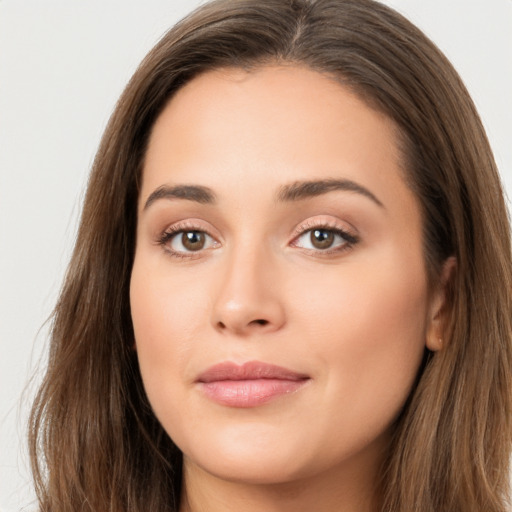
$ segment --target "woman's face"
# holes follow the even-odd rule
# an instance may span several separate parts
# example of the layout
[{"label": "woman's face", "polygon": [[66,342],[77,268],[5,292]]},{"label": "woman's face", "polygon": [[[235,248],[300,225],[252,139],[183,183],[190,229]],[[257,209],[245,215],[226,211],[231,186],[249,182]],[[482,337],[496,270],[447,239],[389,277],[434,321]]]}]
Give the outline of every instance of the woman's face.
[{"label": "woman's face", "polygon": [[265,67],[249,73],[230,69],[206,73],[182,88],[168,104],[153,128],[144,165],[138,212],[137,245],[131,281],[131,308],[138,356],[145,389],[158,420],[184,454],[185,467],[225,479],[262,483],[291,481],[327,472],[367,472],[377,464],[388,442],[391,427],[411,390],[428,340],[434,337],[434,320],[440,298],[427,292],[419,203],[404,181],[393,123],[338,84],[317,72],[298,67]]}]

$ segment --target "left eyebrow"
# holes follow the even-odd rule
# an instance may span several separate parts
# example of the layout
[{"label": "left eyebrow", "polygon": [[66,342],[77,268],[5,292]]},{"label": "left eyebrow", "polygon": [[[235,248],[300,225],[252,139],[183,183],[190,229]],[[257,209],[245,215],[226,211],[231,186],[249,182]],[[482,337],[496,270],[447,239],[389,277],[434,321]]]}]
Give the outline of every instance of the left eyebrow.
[{"label": "left eyebrow", "polygon": [[384,208],[383,203],[370,191],[366,188],[353,181],[344,179],[324,179],[326,180],[304,181],[297,181],[290,184],[282,186],[279,190],[277,196],[277,200],[281,202],[296,201],[309,198],[314,197],[338,190],[358,193],[371,200],[380,207]]},{"label": "left eyebrow", "polygon": [[210,204],[215,202],[216,198],[212,190],[207,187],[195,185],[182,185],[170,186],[164,185],[159,187],[150,194],[143,208],[144,211],[155,202],[161,199],[182,199],[197,202],[203,204]]}]

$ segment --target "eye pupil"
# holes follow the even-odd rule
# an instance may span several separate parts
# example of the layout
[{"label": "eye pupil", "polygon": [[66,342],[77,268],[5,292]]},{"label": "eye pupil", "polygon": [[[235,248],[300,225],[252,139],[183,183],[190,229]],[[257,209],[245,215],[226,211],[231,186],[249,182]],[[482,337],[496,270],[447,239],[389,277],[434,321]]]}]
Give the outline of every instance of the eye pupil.
[{"label": "eye pupil", "polygon": [[325,249],[331,247],[334,241],[334,233],[331,231],[323,229],[316,229],[311,231],[310,237],[312,245],[316,248],[321,249]]},{"label": "eye pupil", "polygon": [[190,231],[182,233],[182,243],[185,248],[191,251],[195,251],[200,250],[204,247],[205,243],[205,234],[199,231]]}]

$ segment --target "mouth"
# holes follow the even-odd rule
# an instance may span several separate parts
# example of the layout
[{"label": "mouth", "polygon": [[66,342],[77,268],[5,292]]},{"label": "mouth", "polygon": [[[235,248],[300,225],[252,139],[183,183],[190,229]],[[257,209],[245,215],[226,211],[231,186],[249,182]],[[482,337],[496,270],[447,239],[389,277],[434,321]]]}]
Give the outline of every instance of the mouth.
[{"label": "mouth", "polygon": [[238,408],[248,408],[262,405],[274,399],[296,392],[310,380],[310,376],[278,366],[255,361],[251,361],[241,365],[230,362],[225,362],[212,366],[197,377],[196,383],[207,398],[222,405]]}]

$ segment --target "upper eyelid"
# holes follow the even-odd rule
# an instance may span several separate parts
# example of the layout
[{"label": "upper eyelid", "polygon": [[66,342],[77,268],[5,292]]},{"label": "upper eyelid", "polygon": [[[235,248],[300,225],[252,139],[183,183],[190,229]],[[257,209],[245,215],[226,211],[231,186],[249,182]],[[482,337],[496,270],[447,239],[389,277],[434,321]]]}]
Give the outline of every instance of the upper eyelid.
[{"label": "upper eyelid", "polygon": [[293,240],[305,233],[314,229],[323,229],[343,232],[349,234],[354,237],[358,237],[359,236],[357,231],[351,224],[345,223],[331,219],[320,219],[308,219],[297,226],[292,233],[292,240]]},{"label": "upper eyelid", "polygon": [[[344,241],[343,246],[351,246],[359,242],[359,238],[343,230],[334,228],[326,228],[318,227],[317,229],[328,231],[332,231],[335,235],[341,237]],[[297,242],[309,232],[313,231],[315,228],[311,228],[301,233],[292,240],[290,244],[295,247],[300,247]],[[330,251],[326,249],[327,250],[320,250],[320,252],[326,253]]]},{"label": "upper eyelid", "polygon": [[175,234],[180,232],[195,231],[203,232],[218,241],[220,237],[219,235],[213,233],[214,230],[208,227],[203,225],[204,221],[196,220],[192,220],[188,220],[180,221],[176,222],[166,227],[162,232],[162,234],[171,232]]}]

